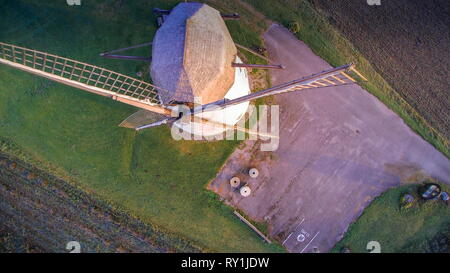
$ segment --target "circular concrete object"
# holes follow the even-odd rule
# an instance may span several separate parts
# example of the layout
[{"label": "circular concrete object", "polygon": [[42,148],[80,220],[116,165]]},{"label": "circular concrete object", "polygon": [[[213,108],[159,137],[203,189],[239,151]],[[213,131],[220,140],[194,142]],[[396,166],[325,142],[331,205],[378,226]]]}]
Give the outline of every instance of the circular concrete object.
[{"label": "circular concrete object", "polygon": [[239,177],[234,177],[230,179],[230,183],[231,187],[235,188],[239,187],[240,183],[240,181]]},{"label": "circular concrete object", "polygon": [[247,197],[251,194],[251,190],[250,187],[246,186],[244,186],[240,189],[240,193],[243,197]]},{"label": "circular concrete object", "polygon": [[258,169],[254,168],[251,168],[249,171],[249,176],[252,178],[257,178],[259,174],[259,173]]},{"label": "circular concrete object", "polygon": [[297,236],[297,241],[300,242],[304,242],[306,238],[304,234],[302,234],[302,233]]}]

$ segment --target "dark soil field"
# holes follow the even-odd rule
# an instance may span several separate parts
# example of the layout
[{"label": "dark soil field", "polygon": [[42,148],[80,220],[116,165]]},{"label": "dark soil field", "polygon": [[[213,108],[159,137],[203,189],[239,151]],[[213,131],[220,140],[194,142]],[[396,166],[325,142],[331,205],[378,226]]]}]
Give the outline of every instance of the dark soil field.
[{"label": "dark soil field", "polygon": [[29,252],[69,252],[66,248],[67,243],[71,241],[79,241],[81,248],[81,252],[201,252],[200,248],[193,246],[187,241],[176,236],[171,236],[153,226],[148,225],[112,208],[106,204],[94,199],[85,193],[78,190],[64,181],[54,178],[43,172],[12,158],[0,154],[0,252],[12,252],[16,253]]},{"label": "dark soil field", "polygon": [[450,52],[449,48],[450,40],[450,6],[447,0],[403,0],[387,1],[381,0],[381,6],[371,6],[362,0],[331,1],[319,0],[310,0],[317,8],[322,11],[332,24],[340,30],[343,34],[371,63],[375,68],[399,94],[423,116],[430,125],[436,129],[448,140],[450,136],[450,97],[449,82]]}]

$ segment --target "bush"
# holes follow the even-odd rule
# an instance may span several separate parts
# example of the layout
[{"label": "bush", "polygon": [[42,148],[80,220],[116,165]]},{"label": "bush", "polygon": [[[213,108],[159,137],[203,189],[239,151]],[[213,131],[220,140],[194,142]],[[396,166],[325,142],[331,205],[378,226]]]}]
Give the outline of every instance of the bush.
[{"label": "bush", "polygon": [[296,34],[296,33],[300,32],[300,23],[298,21],[294,21],[290,23],[289,24],[289,29],[292,33]]},{"label": "bush", "polygon": [[405,210],[411,208],[416,202],[416,198],[412,195],[408,193],[404,194],[403,194],[400,201],[400,208],[401,210]]}]

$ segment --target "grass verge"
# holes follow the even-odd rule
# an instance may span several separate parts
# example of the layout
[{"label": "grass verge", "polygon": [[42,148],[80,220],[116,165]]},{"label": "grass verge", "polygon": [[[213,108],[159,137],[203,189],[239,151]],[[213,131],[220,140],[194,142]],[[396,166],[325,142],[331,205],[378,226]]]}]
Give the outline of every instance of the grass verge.
[{"label": "grass verge", "polygon": [[[421,252],[428,252],[432,251],[431,245],[434,239],[447,229],[450,224],[450,207],[445,204],[442,200],[425,201],[419,201],[416,194],[418,186],[416,183],[412,185],[405,185],[389,190],[373,201],[364,211],[357,221],[350,226],[344,238],[333,248],[332,252],[340,252],[343,247],[349,248],[351,252],[367,253],[366,247],[368,242],[373,241],[378,241],[381,245],[381,251],[384,253],[391,253],[406,252],[410,253]],[[417,204],[406,210],[400,208],[400,203],[401,197],[406,193],[410,193],[416,196]],[[442,189],[448,192],[450,188],[444,185]]]}]

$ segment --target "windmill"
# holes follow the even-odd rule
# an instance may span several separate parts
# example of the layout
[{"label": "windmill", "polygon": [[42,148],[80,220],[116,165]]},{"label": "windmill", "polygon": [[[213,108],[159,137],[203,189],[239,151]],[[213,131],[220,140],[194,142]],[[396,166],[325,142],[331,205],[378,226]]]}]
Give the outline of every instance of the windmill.
[{"label": "windmill", "polygon": [[[256,52],[234,43],[223,19],[237,19],[237,14],[222,15],[216,10],[205,4],[199,3],[181,3],[171,10],[153,9],[157,13],[165,16],[152,42],[99,54],[103,57],[117,59],[145,61],[150,62],[150,73],[153,84],[103,68],[51,54],[0,42],[0,63],[79,89],[100,95],[141,109],[123,121],[120,126],[140,130],[165,124],[176,126],[185,132],[207,136],[216,135],[230,129],[241,130],[251,134],[259,134],[235,125],[243,118],[251,101],[263,97],[309,89],[350,84],[356,81],[346,73],[352,71],[364,79],[355,69],[352,64],[345,65],[276,86],[251,94],[247,68],[283,69],[282,65],[264,65],[244,64],[237,54],[237,47],[265,58]],[[152,46],[152,57],[127,56],[114,54],[122,51],[144,46]]]}]

